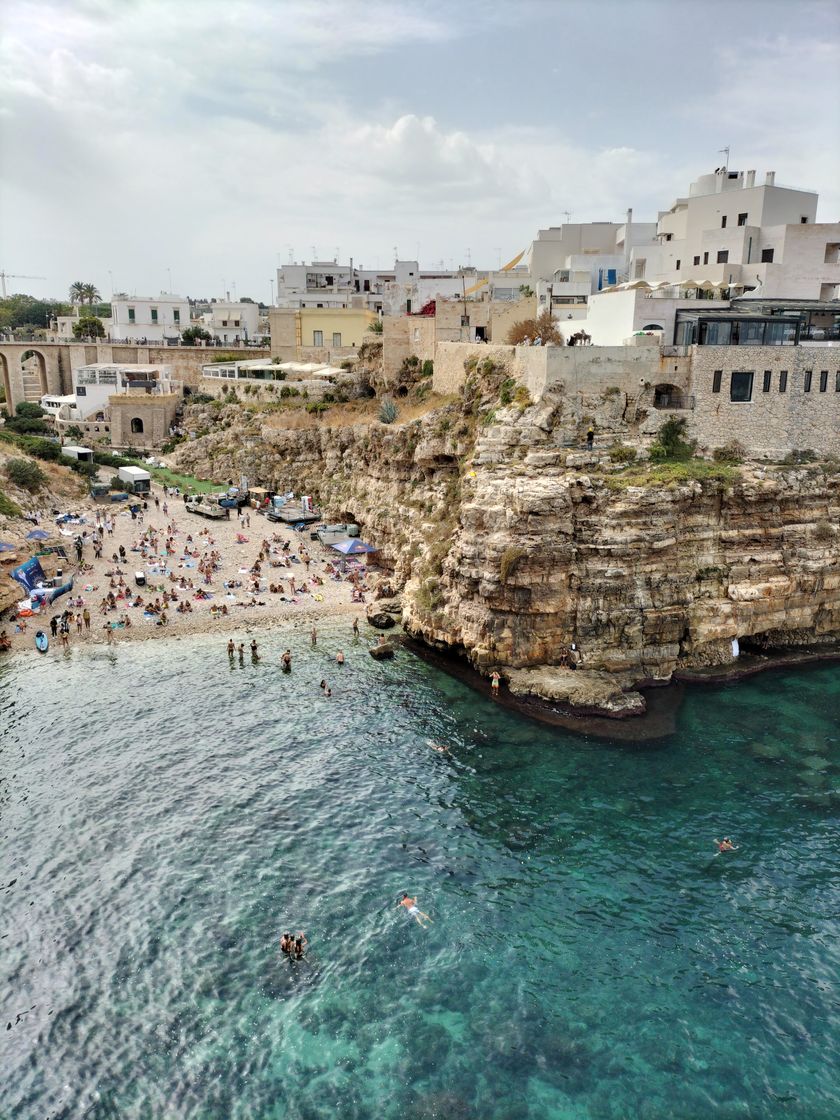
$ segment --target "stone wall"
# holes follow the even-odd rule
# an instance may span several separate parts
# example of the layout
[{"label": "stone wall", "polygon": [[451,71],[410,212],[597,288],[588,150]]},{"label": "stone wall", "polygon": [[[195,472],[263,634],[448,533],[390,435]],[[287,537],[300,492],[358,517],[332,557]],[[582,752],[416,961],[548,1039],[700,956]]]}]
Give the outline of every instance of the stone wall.
[{"label": "stone wall", "polygon": [[[690,432],[703,448],[713,449],[737,440],[752,453],[774,458],[782,458],[791,451],[810,450],[820,453],[840,454],[840,348],[803,345],[795,347],[722,347],[692,346],[690,390],[696,405],[689,415]],[[753,372],[752,398],[744,403],[729,399],[732,371]],[[787,390],[780,393],[780,376],[783,370],[787,373]],[[764,392],[764,371],[770,372],[770,389]],[[714,392],[716,370],[721,372],[719,392]],[[811,389],[805,392],[806,371],[811,371]],[[822,372],[826,372],[825,391],[821,391]]]},{"label": "stone wall", "polygon": [[[157,448],[169,439],[169,428],[174,421],[180,397],[176,394],[159,394],[151,395],[130,393],[112,396],[109,400],[109,410],[111,429],[111,444],[116,448],[139,448],[146,449]],[[132,432],[131,427],[135,418],[143,423],[143,431],[139,433]]]}]

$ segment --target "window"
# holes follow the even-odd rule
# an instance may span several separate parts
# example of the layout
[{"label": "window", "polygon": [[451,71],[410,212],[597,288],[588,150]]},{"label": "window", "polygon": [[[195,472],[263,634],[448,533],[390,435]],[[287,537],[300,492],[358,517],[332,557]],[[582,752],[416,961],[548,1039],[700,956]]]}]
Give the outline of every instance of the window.
[{"label": "window", "polygon": [[722,376],[722,370],[715,370],[713,375],[712,392],[716,394],[720,392]]},{"label": "window", "polygon": [[771,387],[772,375],[772,371],[768,370],[765,370],[763,380],[763,392],[766,393],[770,392]]},{"label": "window", "polygon": [[665,235],[665,239],[666,243],[671,241],[673,236],[670,232]]},{"label": "window", "polygon": [[726,228],[727,224],[727,216],[723,215],[721,219],[721,227],[722,229]]},{"label": "window", "polygon": [[736,371],[731,372],[730,391],[730,400],[733,402],[749,402],[752,396],[754,372]]},{"label": "window", "polygon": [[635,268],[634,279],[640,279],[644,278],[646,267],[646,259],[640,259],[635,261]]},{"label": "window", "polygon": [[728,250],[721,250],[717,252],[717,264],[728,263],[729,255]]},{"label": "window", "polygon": [[787,389],[788,372],[785,370],[781,370],[779,376],[779,393],[786,393]]},{"label": "window", "polygon": [[739,227],[746,226],[748,217],[748,213],[739,213],[737,223]]},{"label": "window", "polygon": [[142,418],[136,417],[130,421],[130,429],[132,434],[142,434],[144,431],[144,424]]},{"label": "window", "polygon": [[812,371],[806,370],[804,372],[803,391],[810,394],[812,385]]},{"label": "window", "polygon": [[128,320],[130,324],[135,323],[135,308],[129,306],[128,311]]},{"label": "window", "polygon": [[151,308],[151,322],[154,324],[158,322],[158,308]]},{"label": "window", "polygon": [[176,325],[180,325],[180,309],[173,309],[173,320]]},{"label": "window", "polygon": [[761,254],[761,263],[773,263],[774,255],[774,249],[770,248],[771,249],[762,249]]},{"label": "window", "polygon": [[835,392],[840,393],[840,370],[837,370],[835,377]]},{"label": "window", "polygon": [[801,216],[800,220],[800,224],[807,224],[808,222],[808,217],[806,216]]},{"label": "window", "polygon": [[679,270],[681,267],[681,260],[677,258],[675,266],[676,270]]},{"label": "window", "polygon": [[819,390],[822,394],[827,391],[828,381],[828,370],[824,370],[820,372],[820,379]]},{"label": "window", "polygon": [[701,256],[697,255],[693,257],[693,263],[695,266],[699,266],[700,262],[700,257]]},{"label": "window", "polygon": [[323,346],[323,330],[313,330],[313,346],[319,347]]},{"label": "window", "polygon": [[706,265],[709,263],[709,254],[707,250],[703,255],[703,264]]},{"label": "window", "polygon": [[333,332],[332,337],[332,346],[335,348],[340,348],[342,345],[342,338],[341,333],[337,332]]}]

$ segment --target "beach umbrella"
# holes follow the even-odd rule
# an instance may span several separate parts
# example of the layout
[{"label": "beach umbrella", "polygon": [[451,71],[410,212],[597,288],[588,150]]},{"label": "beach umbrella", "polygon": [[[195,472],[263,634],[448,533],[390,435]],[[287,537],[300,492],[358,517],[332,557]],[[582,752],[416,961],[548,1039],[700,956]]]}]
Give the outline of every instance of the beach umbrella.
[{"label": "beach umbrella", "polygon": [[347,539],[332,544],[331,547],[344,555],[356,555],[370,553],[377,551],[376,547],[366,543],[358,539]]},{"label": "beach umbrella", "polygon": [[0,541],[0,552],[13,552],[17,550],[17,546],[9,542]]},{"label": "beach umbrella", "polygon": [[41,529],[36,529],[27,534],[26,540],[35,540],[42,541],[50,538],[51,534]]}]

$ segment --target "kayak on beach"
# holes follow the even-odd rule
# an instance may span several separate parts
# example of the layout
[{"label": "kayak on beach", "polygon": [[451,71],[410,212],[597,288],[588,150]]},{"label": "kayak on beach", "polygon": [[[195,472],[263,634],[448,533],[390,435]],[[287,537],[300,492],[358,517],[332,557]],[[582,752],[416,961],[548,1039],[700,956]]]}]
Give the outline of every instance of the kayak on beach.
[{"label": "kayak on beach", "polygon": [[40,630],[36,632],[34,640],[37,649],[42,653],[46,653],[49,647],[49,640],[47,634]]}]

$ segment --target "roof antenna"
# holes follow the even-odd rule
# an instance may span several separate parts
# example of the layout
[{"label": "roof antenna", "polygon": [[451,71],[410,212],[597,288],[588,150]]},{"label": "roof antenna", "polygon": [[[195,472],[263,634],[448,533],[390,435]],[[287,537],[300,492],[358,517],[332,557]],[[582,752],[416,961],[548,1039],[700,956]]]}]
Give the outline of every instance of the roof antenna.
[{"label": "roof antenna", "polygon": [[726,159],[723,170],[728,172],[729,168],[730,154],[730,146],[728,145],[722,149],[718,150],[718,154],[726,154]]}]

